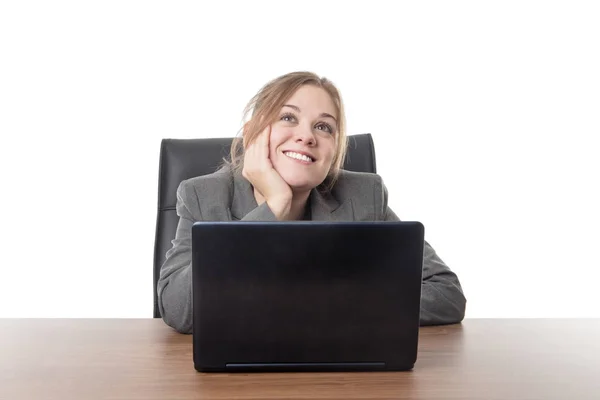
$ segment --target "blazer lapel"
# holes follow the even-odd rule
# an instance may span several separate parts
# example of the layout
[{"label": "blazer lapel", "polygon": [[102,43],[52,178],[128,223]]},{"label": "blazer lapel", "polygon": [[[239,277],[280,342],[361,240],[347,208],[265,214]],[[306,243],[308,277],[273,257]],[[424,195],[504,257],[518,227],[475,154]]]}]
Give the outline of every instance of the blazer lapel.
[{"label": "blazer lapel", "polygon": [[325,192],[321,192],[315,188],[311,191],[310,200],[312,221],[354,221],[354,215],[352,201],[351,199],[347,199],[341,203],[331,195],[329,191]]}]

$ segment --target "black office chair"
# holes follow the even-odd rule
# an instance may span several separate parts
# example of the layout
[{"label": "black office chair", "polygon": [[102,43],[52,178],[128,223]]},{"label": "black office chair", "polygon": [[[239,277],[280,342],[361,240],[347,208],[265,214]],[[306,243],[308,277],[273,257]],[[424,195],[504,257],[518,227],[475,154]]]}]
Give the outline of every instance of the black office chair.
[{"label": "black office chair", "polygon": [[[232,138],[212,138],[208,139],[163,139],[161,145],[159,167],[158,198],[158,209],[154,253],[153,291],[154,295],[154,317],[159,318],[157,291],[157,283],[160,273],[160,269],[165,259],[166,252],[171,248],[178,222],[178,217],[176,213],[176,191],[181,181],[194,177],[209,174],[215,171],[222,162],[224,157],[228,157]],[[348,136],[348,150],[344,166],[345,170],[376,173],[375,149],[370,133]]]}]

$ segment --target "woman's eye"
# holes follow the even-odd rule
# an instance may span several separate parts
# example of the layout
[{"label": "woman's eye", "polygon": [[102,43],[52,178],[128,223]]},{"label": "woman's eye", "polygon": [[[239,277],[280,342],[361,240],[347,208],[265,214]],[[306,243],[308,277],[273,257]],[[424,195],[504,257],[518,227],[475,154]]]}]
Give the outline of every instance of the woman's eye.
[{"label": "woman's eye", "polygon": [[291,122],[295,120],[295,117],[293,115],[289,114],[284,114],[280,119],[283,121],[287,122]]},{"label": "woman's eye", "polygon": [[333,133],[333,128],[328,124],[323,123],[318,125],[317,124],[317,128],[323,130],[324,130],[329,133]]}]

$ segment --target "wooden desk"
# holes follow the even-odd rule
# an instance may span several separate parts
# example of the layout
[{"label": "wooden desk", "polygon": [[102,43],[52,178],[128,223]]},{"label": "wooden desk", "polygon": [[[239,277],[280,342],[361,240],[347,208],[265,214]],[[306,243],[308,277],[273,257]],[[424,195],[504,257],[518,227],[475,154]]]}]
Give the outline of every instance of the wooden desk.
[{"label": "wooden desk", "polygon": [[414,370],[409,372],[359,373],[296,373],[212,374],[198,373],[193,369],[191,336],[177,334],[160,320],[147,319],[131,320],[108,320],[0,319],[0,400],[39,399],[350,399],[600,399],[600,320],[466,320],[462,325],[422,328],[419,357]]}]

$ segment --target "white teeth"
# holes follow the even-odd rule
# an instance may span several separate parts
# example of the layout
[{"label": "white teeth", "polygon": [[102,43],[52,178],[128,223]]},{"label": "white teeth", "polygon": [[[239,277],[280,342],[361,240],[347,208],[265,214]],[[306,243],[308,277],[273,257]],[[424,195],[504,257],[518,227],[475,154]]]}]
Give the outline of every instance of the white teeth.
[{"label": "white teeth", "polygon": [[285,152],[284,154],[289,157],[292,158],[308,162],[313,162],[313,159],[309,157],[308,156],[293,152]]}]

